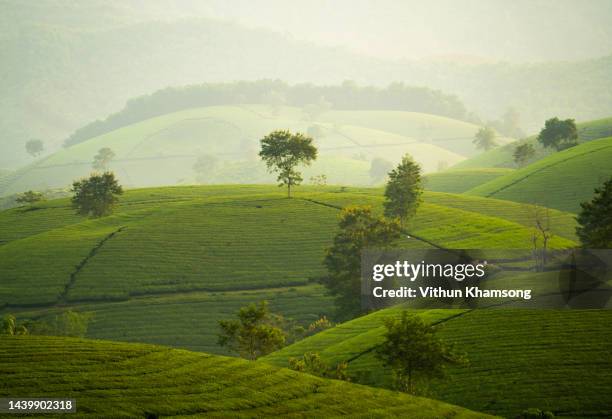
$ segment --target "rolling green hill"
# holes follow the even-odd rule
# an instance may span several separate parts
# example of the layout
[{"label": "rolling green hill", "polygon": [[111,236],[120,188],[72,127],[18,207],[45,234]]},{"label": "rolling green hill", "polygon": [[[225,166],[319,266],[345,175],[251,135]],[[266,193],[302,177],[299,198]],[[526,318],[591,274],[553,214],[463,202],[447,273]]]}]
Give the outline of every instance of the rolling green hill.
[{"label": "rolling green hill", "polygon": [[[238,308],[251,301],[270,300],[272,308],[304,325],[332,312],[332,303],[322,287],[312,281],[325,273],[322,263],[325,248],[331,244],[341,207],[352,204],[370,205],[380,212],[382,204],[381,190],[373,188],[299,187],[293,200],[285,199],[283,190],[273,186],[244,185],[158,188],[127,190],[113,216],[94,220],[75,215],[67,199],[51,200],[29,208],[17,208],[0,212],[0,310],[16,314],[20,318],[43,318],[69,308],[93,314],[87,337],[165,344],[183,348],[224,353],[216,344],[217,321],[232,316]],[[530,248],[532,232],[519,204],[481,198],[429,192],[417,215],[407,228],[411,238],[404,237],[401,243],[403,247],[428,248],[435,246],[454,248]],[[556,212],[551,248],[563,248],[575,246],[567,214]]]},{"label": "rolling green hill", "polygon": [[[513,154],[516,144],[511,143],[473,157],[471,157],[458,163],[451,169],[463,169],[492,168],[496,167],[503,168],[516,168],[513,158]],[[606,118],[597,120],[577,123],[579,142],[588,142],[596,139],[608,137],[612,136],[612,118]],[[537,141],[536,136],[531,136],[526,141],[535,147],[536,153],[531,162],[536,161],[555,153],[553,150],[541,147]]]},{"label": "rolling green hill", "polygon": [[439,192],[462,193],[479,185],[512,172],[512,169],[506,168],[478,168],[474,169],[453,169],[431,174],[424,177],[424,186],[426,190]]},{"label": "rolling green hill", "polygon": [[578,212],[580,202],[590,200],[593,194],[593,190],[601,184],[612,175],[612,137],[591,141],[551,155],[526,167],[476,187],[466,192],[467,194],[527,203],[537,203],[548,207],[571,212]]},{"label": "rolling green hill", "polygon": [[[320,132],[315,141],[320,151],[319,159],[310,167],[303,170],[307,182],[311,176],[325,174],[331,184],[369,185],[372,181],[369,174],[371,158],[380,157],[396,164],[404,153],[410,153],[428,171],[434,170],[441,161],[454,164],[475,152],[471,140],[478,126],[444,117],[410,112],[390,111],[329,111],[313,122],[301,108],[289,107],[272,108],[264,105],[244,106],[213,106],[186,110],[164,115],[133,124],[69,147],[0,179],[0,196],[31,189],[39,190],[69,186],[72,181],[91,172],[94,155],[103,147],[110,147],[116,155],[109,168],[116,172],[123,184],[131,186],[154,186],[193,183],[274,183],[275,176],[267,173],[265,166],[258,158],[259,140],[273,130],[282,129],[305,132],[315,124]],[[201,155],[215,155],[218,164],[210,172],[199,175],[192,169],[196,160]]]},{"label": "rolling green hill", "polygon": [[167,417],[259,417],[263,416],[302,417],[337,417],[349,415],[353,417],[404,417],[413,416],[437,418],[442,417],[471,418],[485,415],[441,402],[314,376],[244,360],[147,345],[61,338],[27,337],[0,338],[0,397],[58,397],[75,399],[78,418],[107,417],[144,417],[147,413]]},{"label": "rolling green hill", "polygon": [[[515,202],[462,194],[460,195],[456,194],[426,191],[424,195],[426,202],[447,207],[454,208],[477,213],[510,221],[524,226],[533,229],[535,221],[528,205]],[[549,209],[550,231],[559,236],[570,240],[577,241],[576,231],[577,223],[574,214],[553,209]]]},{"label": "rolling green hill", "polygon": [[[515,417],[528,407],[548,410],[561,417],[606,417],[612,415],[612,396],[600,390],[612,386],[612,333],[609,328],[612,312],[608,310],[573,310],[480,309],[476,310],[426,310],[418,313],[428,321],[441,325],[440,335],[443,340],[454,343],[457,349],[465,353],[471,365],[451,368],[447,379],[433,382],[427,389],[428,396],[482,411],[507,417]],[[309,351],[317,352],[330,363],[348,362],[348,373],[358,382],[385,387],[393,387],[392,375],[374,355],[384,333],[383,319],[388,316],[399,316],[401,308],[391,308],[352,320],[287,347],[264,358],[264,362],[284,366],[289,357],[298,357]]]}]

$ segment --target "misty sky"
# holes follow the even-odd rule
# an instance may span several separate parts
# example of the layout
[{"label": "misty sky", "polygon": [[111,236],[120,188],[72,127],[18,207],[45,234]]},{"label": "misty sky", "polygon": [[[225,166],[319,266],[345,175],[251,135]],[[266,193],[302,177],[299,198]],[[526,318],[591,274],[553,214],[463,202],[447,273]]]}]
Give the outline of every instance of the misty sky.
[{"label": "misty sky", "polygon": [[449,55],[524,61],[580,59],[609,55],[612,51],[612,0],[430,0],[424,1],[402,0],[317,0],[299,1],[277,0],[180,0],[171,6],[186,14],[214,17],[239,22],[250,27],[263,27],[284,33],[296,39],[308,40],[318,44],[344,46],[354,51],[384,58],[426,58]]}]

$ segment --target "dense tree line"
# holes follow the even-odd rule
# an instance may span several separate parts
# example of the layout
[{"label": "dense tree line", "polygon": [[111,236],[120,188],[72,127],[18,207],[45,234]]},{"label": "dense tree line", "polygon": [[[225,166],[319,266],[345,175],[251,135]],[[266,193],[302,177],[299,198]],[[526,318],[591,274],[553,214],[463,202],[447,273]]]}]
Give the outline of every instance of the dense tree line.
[{"label": "dense tree line", "polygon": [[121,127],[149,118],[189,108],[216,105],[228,105],[262,103],[273,105],[283,104],[302,107],[320,103],[323,98],[333,109],[353,110],[378,109],[422,112],[465,120],[469,117],[464,104],[455,96],[446,94],[429,88],[408,86],[402,83],[393,83],[385,88],[369,86],[361,86],[349,81],[334,86],[319,86],[308,83],[293,85],[277,80],[260,80],[260,81],[194,85],[183,87],[170,87],[128,101],[124,109],[101,120],[94,121],[77,130],[65,140],[65,146],[70,146]]}]

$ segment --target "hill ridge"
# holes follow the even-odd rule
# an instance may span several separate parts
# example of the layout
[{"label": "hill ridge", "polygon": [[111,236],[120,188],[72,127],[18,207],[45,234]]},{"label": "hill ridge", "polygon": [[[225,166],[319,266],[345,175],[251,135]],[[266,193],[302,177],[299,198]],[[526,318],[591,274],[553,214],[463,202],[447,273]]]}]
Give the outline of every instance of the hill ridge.
[{"label": "hill ridge", "polygon": [[487,194],[486,197],[489,197],[519,183],[533,175],[543,171],[549,168],[563,163],[573,159],[579,157],[597,152],[607,148],[612,148],[612,145],[604,147],[600,148],[602,149],[593,150],[567,157],[566,159],[560,160],[555,161],[548,165],[540,167],[527,175],[512,182],[499,189]]},{"label": "hill ridge", "polygon": [[[31,397],[52,393],[77,399],[78,417],[120,416],[141,417],[147,412],[163,416],[185,416],[259,417],[263,416],[322,417],[361,416],[365,411],[380,417],[441,417],[474,418],[488,415],[443,402],[337,380],[327,379],[274,366],[230,357],[193,352],[154,345],[82,339],[34,336],[15,336],[0,340],[0,372],[4,379],[0,392],[1,397]],[[75,381],[79,383],[78,389],[73,388]]]}]

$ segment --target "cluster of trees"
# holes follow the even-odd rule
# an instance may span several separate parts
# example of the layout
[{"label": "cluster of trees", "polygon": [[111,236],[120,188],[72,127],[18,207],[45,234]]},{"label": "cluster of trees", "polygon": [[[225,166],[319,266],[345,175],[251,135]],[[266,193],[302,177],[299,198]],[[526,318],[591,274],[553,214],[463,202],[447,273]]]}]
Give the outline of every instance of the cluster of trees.
[{"label": "cluster of trees", "polygon": [[40,192],[31,190],[18,194],[15,200],[18,204],[25,205],[32,205],[36,203],[44,200],[44,194]]},{"label": "cluster of trees", "polygon": [[300,358],[289,357],[289,368],[293,370],[303,372],[322,377],[347,381],[351,381],[347,372],[348,364],[347,362],[341,362],[335,365],[331,365],[321,358],[320,354],[316,352],[307,352]]},{"label": "cluster of trees", "polygon": [[91,317],[89,313],[81,313],[69,310],[53,315],[42,319],[34,320],[17,321],[16,317],[11,314],[7,314],[1,319],[0,326],[0,335],[10,336],[19,335],[35,335],[58,336],[84,337],[87,331],[89,321]]},{"label": "cluster of trees", "polygon": [[415,315],[410,315],[408,311],[403,311],[400,318],[387,318],[384,322],[386,330],[383,343],[376,349],[376,356],[393,371],[396,386],[398,390],[414,394],[416,392],[415,383],[419,379],[423,381],[432,378],[441,378],[445,376],[445,368],[449,365],[467,365],[467,357],[463,354],[456,352],[453,346],[446,343],[437,336],[437,328]]},{"label": "cluster of trees", "polygon": [[348,110],[371,109],[399,110],[421,112],[467,120],[469,116],[464,105],[457,97],[427,88],[408,86],[402,83],[393,83],[385,88],[367,86],[363,87],[349,81],[333,86],[317,86],[309,83],[293,85],[277,80],[259,80],[261,81],[194,85],[185,87],[171,87],[128,101],[124,109],[102,120],[97,120],[78,129],[65,140],[64,145],[69,146],[133,123],[156,116],[189,108],[216,105],[233,105],[255,103],[263,103],[272,106],[286,105],[302,107],[308,115],[315,115],[321,109],[321,105],[331,108]]},{"label": "cluster of trees", "polygon": [[[387,318],[384,323],[386,330],[383,343],[376,348],[376,357],[393,370],[397,390],[412,393],[416,392],[415,384],[416,380],[423,381],[434,377],[443,378],[448,365],[461,365],[467,363],[467,358],[455,351],[453,346],[445,343],[437,335],[437,328],[405,310],[399,318]],[[270,311],[267,301],[262,301],[257,304],[253,303],[241,308],[234,319],[219,320],[218,344],[246,359],[253,360],[282,348],[290,335],[284,326],[288,323],[283,317]],[[308,352],[298,358],[291,357],[288,361],[290,369],[323,377],[351,381],[348,372],[348,363],[342,362],[332,365],[321,358],[320,353]],[[302,334],[298,337],[308,336],[333,326],[327,318],[323,317],[309,326],[307,334]]]},{"label": "cluster of trees", "polygon": [[401,236],[402,229],[410,218],[414,216],[422,200],[423,189],[420,166],[407,154],[394,170],[388,172],[388,181],[385,189],[384,216],[377,216],[370,207],[353,206],[343,209],[339,223],[339,231],[334,238],[332,246],[328,249],[324,261],[328,274],[322,281],[335,298],[338,318],[351,318],[361,313],[360,301],[361,283],[361,251],[366,248],[387,248],[393,246]]},{"label": "cluster of trees", "polygon": [[[559,151],[572,147],[578,144],[578,131],[575,121],[571,119],[560,120],[559,118],[555,117],[545,121],[545,125],[540,131],[536,139],[539,144],[545,148],[550,148]],[[523,141],[515,146],[513,153],[513,161],[520,167],[524,166],[536,155],[536,148],[530,141]]]},{"label": "cluster of trees", "polygon": [[334,325],[324,316],[312,323],[306,328],[300,326],[278,314],[271,313],[268,301],[262,301],[258,303],[252,303],[239,309],[236,318],[220,320],[219,325],[218,344],[246,359],[254,360],[282,348],[286,344],[301,338],[313,335]]},{"label": "cluster of trees", "polygon": [[18,324],[16,319],[14,315],[8,314],[2,318],[2,322],[0,325],[0,335],[10,336],[19,335],[27,335],[28,331],[27,327],[23,324]]}]

